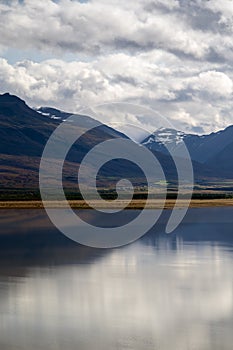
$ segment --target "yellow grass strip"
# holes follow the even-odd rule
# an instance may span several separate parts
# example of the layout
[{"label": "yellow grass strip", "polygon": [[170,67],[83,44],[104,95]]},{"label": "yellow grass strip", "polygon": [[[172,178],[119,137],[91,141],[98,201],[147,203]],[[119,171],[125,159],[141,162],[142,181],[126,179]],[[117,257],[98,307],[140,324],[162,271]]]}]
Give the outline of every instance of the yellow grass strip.
[{"label": "yellow grass strip", "polygon": [[[0,201],[0,209],[40,209],[44,207],[42,201]],[[211,207],[233,206],[233,199],[193,199],[191,202],[190,207],[194,208]],[[127,203],[127,201],[105,201],[105,203],[97,200],[93,200],[92,203],[95,208],[103,208],[116,209],[122,207],[122,204]],[[70,200],[69,203],[70,206],[75,209],[86,209],[91,208],[82,200]],[[127,209],[144,209],[145,200],[140,200],[136,199],[131,202]],[[153,199],[148,201],[148,209],[158,209],[162,208],[162,201],[158,199]],[[66,208],[67,206],[65,202],[61,201],[49,201],[45,204],[51,208]],[[165,209],[173,209],[176,200],[167,200],[165,205]],[[184,200],[179,200],[178,205],[179,209],[187,206],[187,200],[183,199]]]}]

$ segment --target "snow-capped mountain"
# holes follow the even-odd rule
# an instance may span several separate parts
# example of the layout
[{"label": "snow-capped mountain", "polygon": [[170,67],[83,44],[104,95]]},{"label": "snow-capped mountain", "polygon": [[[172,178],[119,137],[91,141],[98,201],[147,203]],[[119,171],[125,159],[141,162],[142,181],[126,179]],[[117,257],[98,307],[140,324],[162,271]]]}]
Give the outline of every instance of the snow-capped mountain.
[{"label": "snow-capped mountain", "polygon": [[167,154],[169,153],[168,149],[174,151],[179,148],[179,146],[187,135],[183,132],[172,129],[166,128],[159,128],[159,129],[142,141],[142,144],[148,148],[148,149],[161,152]]},{"label": "snow-capped mountain", "polygon": [[[0,96],[0,133],[1,141],[0,150],[1,182],[3,186],[33,187],[38,186],[38,173],[40,158],[47,140],[56,127],[73,114],[44,106],[36,110],[31,108],[22,100],[16,96],[5,94]],[[184,140],[193,161],[195,179],[233,179],[233,126],[230,126],[218,132],[200,136],[186,133],[172,129],[160,128],[143,140],[142,144],[150,149],[159,161],[169,181],[176,179],[176,170],[169,154],[170,149],[174,155],[180,156],[179,150]],[[111,138],[129,138],[121,132],[101,123],[94,131],[90,137],[86,137],[81,140],[79,145],[74,145],[67,158],[70,167],[67,171],[67,183],[71,184],[76,183],[76,177],[73,181],[73,164],[79,164],[88,151],[97,144]],[[120,167],[118,159],[105,167],[103,173],[103,179],[110,175],[111,179],[121,175],[135,179],[142,179],[142,174],[135,166],[123,162]],[[77,115],[77,128],[94,128],[97,122],[88,116]],[[131,127],[132,133],[142,131]]]},{"label": "snow-capped mountain", "polygon": [[163,128],[159,128],[153,135],[154,137],[151,136],[147,142],[148,144],[154,140],[156,138],[158,142],[162,143],[163,144],[173,144],[173,143],[177,145],[177,144],[181,143],[185,135],[185,133],[181,131],[178,131],[174,129]]},{"label": "snow-capped mountain", "polygon": [[229,145],[233,143],[233,126],[229,126],[229,127],[216,133],[212,133],[207,135],[203,135],[187,134],[183,132],[172,129],[161,128],[157,130],[143,141],[142,144],[151,150],[161,152],[165,154],[169,154],[170,149],[176,156],[181,156],[181,145],[183,140],[190,154],[192,160],[194,160],[207,165],[210,160],[213,165],[213,160],[217,155],[222,153]]},{"label": "snow-capped mountain", "polygon": [[[110,128],[103,125],[102,128],[108,128],[107,132],[113,134],[113,137],[117,137],[120,132],[125,134],[134,141],[142,144],[154,152],[166,155],[169,155],[169,151],[172,151],[172,154],[180,157],[184,156],[182,149],[182,141],[184,142],[190,154],[192,160],[211,168],[215,168],[216,175],[222,171],[231,177],[231,170],[233,175],[233,167],[230,160],[233,153],[233,126],[230,126],[223,130],[206,135],[188,134],[182,131],[169,128],[159,128],[152,134],[150,134],[145,130],[129,124],[121,125],[118,123],[112,124]],[[53,108],[46,107],[42,107],[36,110],[40,115],[53,120],[55,122],[62,122],[72,115],[71,113],[67,113]],[[90,117],[80,118],[80,123],[84,123],[86,126],[93,123]]]},{"label": "snow-capped mountain", "polygon": [[142,144],[148,148],[152,151],[155,151],[167,154],[171,153],[179,157],[183,157],[183,151],[182,153],[183,147],[183,141],[187,147],[189,152],[191,151],[192,155],[191,156],[193,160],[200,161],[199,157],[196,157],[195,153],[198,148],[202,142],[202,137],[197,135],[187,134],[181,131],[169,128],[159,128],[152,134],[144,140],[143,140]]}]

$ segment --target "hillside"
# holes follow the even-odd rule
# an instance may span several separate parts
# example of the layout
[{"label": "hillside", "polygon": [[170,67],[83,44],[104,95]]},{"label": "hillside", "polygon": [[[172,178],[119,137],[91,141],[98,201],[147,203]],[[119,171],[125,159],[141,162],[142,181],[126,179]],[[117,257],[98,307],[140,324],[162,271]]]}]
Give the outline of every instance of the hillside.
[{"label": "hillside", "polygon": [[[16,96],[5,94],[0,96],[0,135],[1,139],[0,150],[0,170],[1,192],[13,189],[39,189],[39,166],[42,153],[48,139],[57,126],[71,116],[71,113],[64,112],[50,107],[42,107],[37,110],[31,108],[22,100]],[[231,178],[232,168],[230,160],[233,148],[232,137],[233,127],[229,127],[224,131],[204,136],[192,135],[187,135],[179,131],[160,129],[146,139],[142,143],[152,151],[162,166],[168,183],[174,188],[177,180],[177,174],[173,160],[167,151],[165,146],[168,142],[175,149],[179,158],[179,145],[181,138],[186,144],[192,157],[195,179],[196,183],[204,181],[206,183],[215,181],[219,179]],[[129,138],[119,131],[98,122],[99,126],[83,136],[73,146],[66,158],[63,174],[64,186],[78,192],[77,176],[79,165],[84,157],[92,147],[108,139],[121,138]],[[144,186],[146,182],[144,175],[140,169],[131,162],[116,158],[102,167],[98,175],[97,182],[102,189],[112,187],[119,179],[128,178],[137,186]],[[77,122],[75,127],[70,123],[70,130],[75,133],[76,127],[83,130],[95,126],[97,121],[87,116],[77,114],[76,118]],[[86,169],[88,175],[90,169]]]}]

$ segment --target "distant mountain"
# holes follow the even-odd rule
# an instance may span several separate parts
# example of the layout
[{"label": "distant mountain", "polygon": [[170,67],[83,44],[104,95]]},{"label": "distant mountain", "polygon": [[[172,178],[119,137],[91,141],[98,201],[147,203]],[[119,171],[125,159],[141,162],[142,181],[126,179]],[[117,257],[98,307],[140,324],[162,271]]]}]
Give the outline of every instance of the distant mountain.
[{"label": "distant mountain", "polygon": [[[39,188],[39,167],[41,156],[47,141],[55,128],[65,121],[70,122],[66,119],[73,115],[72,114],[48,107],[42,107],[36,110],[31,108],[21,99],[8,93],[0,96],[0,135],[1,139],[0,150],[0,174],[1,190],[16,188]],[[96,120],[84,115],[76,115],[76,124],[74,128],[71,122],[71,132],[75,132],[75,128],[84,129],[95,127],[95,128],[80,138],[79,142],[75,143],[67,156],[63,171],[65,187],[77,188],[77,177],[79,164],[92,147],[108,139],[121,138],[129,139],[126,135],[108,126],[98,122],[99,126],[96,127]],[[133,163],[119,159],[109,162],[101,168],[97,180],[100,186],[105,187],[125,177],[130,179],[136,184],[141,183],[145,183],[145,177],[141,170]],[[168,180],[176,179],[176,170],[170,157],[162,154],[156,154],[167,171],[166,173]]]},{"label": "distant mountain", "polygon": [[154,151],[161,152],[164,154],[169,154],[169,150],[165,147],[168,146],[174,151],[178,151],[176,153],[178,154],[179,145],[186,136],[183,132],[172,129],[164,128],[160,128],[157,130],[152,134],[146,137],[141,143],[149,149]]},{"label": "distant mountain", "polygon": [[[102,168],[101,172],[101,176],[106,179],[111,175],[116,178],[121,178],[127,176],[132,179],[135,179],[135,183],[145,180],[143,174],[136,166],[131,163],[121,160],[114,160]],[[156,157],[160,162],[165,170],[165,174],[168,181],[170,180],[174,181],[177,177],[177,173],[172,158],[168,155],[155,151],[154,153]],[[99,142],[103,141],[104,137],[104,133],[107,133],[108,138],[118,138],[116,137],[129,138],[125,134],[111,127],[101,124],[99,130],[100,132],[97,138],[97,134],[93,140],[93,137],[84,139],[86,143],[88,140],[92,141],[90,146],[92,147]],[[66,121],[72,114],[48,107],[41,107],[36,111],[45,117],[59,122]],[[87,128],[93,126],[93,119],[89,117],[85,116],[85,118],[81,118],[79,122],[79,126]],[[85,154],[87,154],[88,150],[86,147],[83,151],[83,153],[78,156],[74,152],[69,155],[69,160],[74,161],[79,159],[80,163]],[[131,134],[139,131],[145,135],[145,131],[140,128],[135,128],[131,125],[127,125],[126,130],[129,131],[129,127],[132,132]],[[125,129],[123,127],[123,132]]]},{"label": "distant mountain", "polygon": [[209,145],[210,140],[214,134],[201,136],[192,134],[187,134],[183,132],[174,129],[166,128],[160,128],[153,133],[144,140],[143,140],[142,144],[151,150],[156,150],[161,152],[165,154],[169,154],[168,148],[178,156],[180,155],[181,147],[183,141],[188,149],[189,152],[192,159],[201,163],[204,163],[212,153],[210,153],[211,148]]},{"label": "distant mountain", "polygon": [[190,154],[192,160],[204,165],[210,169],[213,169],[213,173],[215,176],[228,177],[233,177],[233,166],[231,161],[233,154],[233,126],[230,126],[225,129],[218,132],[200,136],[192,134],[187,134],[183,132],[172,129],[164,128],[159,129],[142,141],[142,144],[151,150],[163,153],[164,154],[169,154],[167,147],[173,151],[177,156],[181,156],[181,143],[184,142]]},{"label": "distant mountain", "polygon": [[[14,188],[38,188],[39,166],[42,153],[48,139],[57,126],[64,121],[69,123],[68,119],[72,114],[48,107],[42,107],[36,110],[31,108],[21,99],[8,93],[0,96],[0,175],[1,189]],[[220,178],[233,178],[231,161],[233,149],[233,126],[219,132],[201,136],[188,134],[171,129],[159,129],[141,142],[152,151],[161,164],[168,182],[175,182],[177,178],[177,173],[174,162],[164,145],[169,145],[180,158],[179,149],[182,139],[191,153],[196,181]],[[66,159],[64,170],[64,185],[70,187],[77,186],[77,177],[79,164],[92,147],[108,139],[121,138],[128,138],[125,134],[99,122],[99,126],[86,135],[81,137],[78,143],[74,144]],[[145,178],[141,170],[131,162],[116,159],[102,167],[97,179],[103,188],[107,185],[107,181],[115,183],[119,178],[128,178],[135,183],[145,183]],[[96,125],[96,121],[88,116],[78,115],[77,126],[70,128],[75,132],[75,127],[83,129],[90,128]]]},{"label": "distant mountain", "polygon": [[233,139],[232,137],[232,142],[229,142],[222,150],[217,153],[215,152],[208,160],[205,164],[213,169],[213,173],[214,172],[220,171],[218,170],[221,169],[221,173],[225,175],[226,177],[231,178],[233,177]]}]

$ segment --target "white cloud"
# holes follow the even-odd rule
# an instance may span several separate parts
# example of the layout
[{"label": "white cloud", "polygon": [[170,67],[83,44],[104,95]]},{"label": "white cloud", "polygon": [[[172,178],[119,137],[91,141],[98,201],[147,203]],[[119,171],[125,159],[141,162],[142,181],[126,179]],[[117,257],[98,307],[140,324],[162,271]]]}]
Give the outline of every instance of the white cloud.
[{"label": "white cloud", "polygon": [[192,88],[200,91],[205,92],[212,96],[219,97],[227,97],[231,95],[232,95],[233,89],[233,85],[232,81],[225,73],[213,71],[208,71],[206,72],[200,73],[198,77],[192,79]]},{"label": "white cloud", "polygon": [[[232,32],[220,33],[208,30],[208,23],[206,23],[206,31],[192,27],[192,6],[197,6],[198,1],[192,3],[188,9],[181,2],[174,0],[159,0],[151,2],[150,0],[141,0],[136,2],[96,0],[83,3],[70,0],[61,0],[57,2],[50,0],[37,1],[27,0],[22,3],[12,2],[0,4],[1,17],[0,28],[0,44],[7,47],[28,48],[61,52],[73,52],[91,55],[121,50],[128,52],[150,51],[159,47],[166,50],[179,52],[198,58],[205,58],[213,51],[227,59],[226,52],[233,48]],[[199,4],[200,9],[204,7]],[[213,10],[217,9],[216,5]]]},{"label": "white cloud", "polygon": [[[187,131],[198,130],[208,132],[232,123],[231,110],[233,106],[232,97],[232,77],[225,73],[211,69],[209,64],[205,66],[206,70],[202,71],[203,65],[182,67],[182,62],[172,55],[160,50],[152,53],[142,54],[135,57],[121,53],[102,57],[90,62],[67,62],[60,60],[48,60],[37,63],[28,60],[10,64],[4,59],[0,59],[0,80],[1,92],[9,91],[20,96],[32,105],[48,105],[72,112],[78,111],[81,107],[94,105],[112,101],[120,101],[140,104],[151,107],[170,119],[177,128]],[[153,115],[147,116],[128,116],[116,114],[107,114],[102,120],[106,122],[123,122],[136,125],[151,130],[157,127],[157,122]]]},{"label": "white cloud", "polygon": [[[110,101],[125,101],[142,104],[153,108],[169,118],[179,128],[188,131],[196,130],[207,132],[232,124],[232,111],[233,75],[231,61],[233,57],[233,37],[232,4],[228,0],[224,0],[220,3],[216,0],[206,1],[196,0],[189,2],[179,0],[140,0],[133,2],[122,0],[94,0],[82,3],[78,1],[66,0],[55,1],[49,0],[38,1],[28,0],[22,2],[16,1],[0,2],[0,47],[19,51],[22,58],[25,52],[25,60],[11,58],[10,62],[5,59],[0,59],[0,80],[1,92],[9,91],[20,96],[32,105],[49,105],[75,112],[82,106],[88,106]],[[141,127],[154,128],[156,124],[152,117],[135,116],[133,123]],[[55,57],[36,63],[35,52],[41,52],[40,57]],[[129,119],[122,116],[118,121],[132,123]],[[29,51],[34,52],[33,59],[28,59]],[[115,123],[114,116],[107,116]],[[66,61],[71,54],[70,62]]]}]

